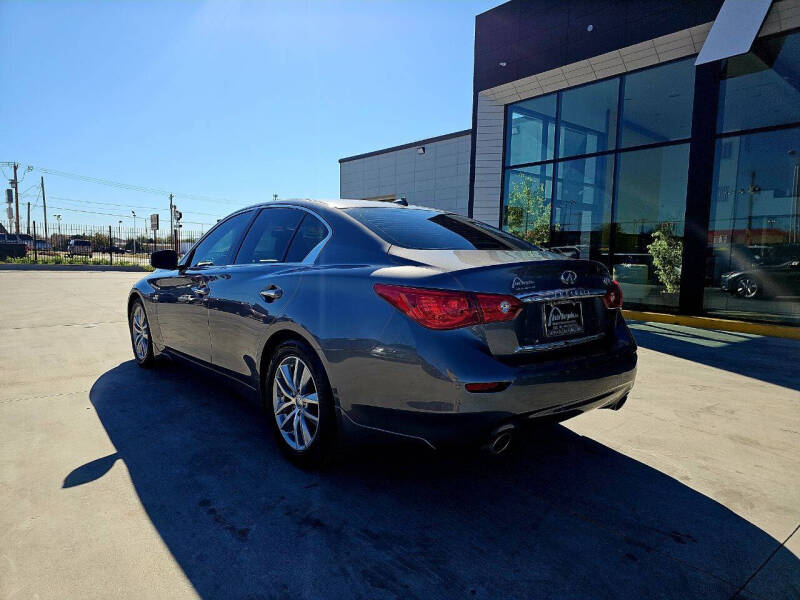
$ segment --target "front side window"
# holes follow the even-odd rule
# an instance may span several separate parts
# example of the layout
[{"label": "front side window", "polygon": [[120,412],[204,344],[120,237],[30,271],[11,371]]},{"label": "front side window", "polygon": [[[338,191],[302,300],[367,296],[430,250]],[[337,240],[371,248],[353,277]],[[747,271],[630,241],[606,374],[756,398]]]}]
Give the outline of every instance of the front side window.
[{"label": "front side window", "polygon": [[283,262],[288,247],[296,233],[300,222],[306,213],[300,210],[284,207],[262,209],[249,231],[236,258],[236,264],[257,264]]},{"label": "front side window", "polygon": [[233,247],[238,241],[252,216],[252,210],[231,217],[214,228],[199,244],[195,249],[191,261],[191,267],[216,266],[228,264]]},{"label": "front side window", "polygon": [[346,209],[347,214],[353,217],[390,244],[406,248],[432,250],[438,249],[457,250],[536,250],[536,247],[520,239],[489,226],[457,215],[422,209],[404,208],[370,208]]}]

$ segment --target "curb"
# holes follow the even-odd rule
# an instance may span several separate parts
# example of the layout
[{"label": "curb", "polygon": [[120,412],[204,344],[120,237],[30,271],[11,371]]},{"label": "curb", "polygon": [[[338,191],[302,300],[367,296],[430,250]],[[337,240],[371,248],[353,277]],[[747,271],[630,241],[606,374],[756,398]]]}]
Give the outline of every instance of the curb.
[{"label": "curb", "polygon": [[136,266],[115,265],[69,264],[28,264],[0,263],[0,271],[26,271],[33,270],[56,271],[114,271],[137,272],[148,272],[144,267]]},{"label": "curb", "polygon": [[623,315],[626,319],[680,325],[704,329],[710,329],[775,337],[800,340],[800,327],[767,324],[715,318],[626,310],[622,310]]}]

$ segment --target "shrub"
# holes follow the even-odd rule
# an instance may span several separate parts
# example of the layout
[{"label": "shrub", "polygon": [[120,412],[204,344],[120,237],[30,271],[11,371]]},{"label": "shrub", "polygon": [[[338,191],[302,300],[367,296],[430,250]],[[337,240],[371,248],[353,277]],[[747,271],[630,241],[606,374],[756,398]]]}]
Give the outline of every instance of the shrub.
[{"label": "shrub", "polygon": [[680,292],[680,285],[682,254],[682,240],[674,235],[672,223],[661,223],[652,234],[653,241],[646,247],[652,258],[657,277],[668,293]]}]

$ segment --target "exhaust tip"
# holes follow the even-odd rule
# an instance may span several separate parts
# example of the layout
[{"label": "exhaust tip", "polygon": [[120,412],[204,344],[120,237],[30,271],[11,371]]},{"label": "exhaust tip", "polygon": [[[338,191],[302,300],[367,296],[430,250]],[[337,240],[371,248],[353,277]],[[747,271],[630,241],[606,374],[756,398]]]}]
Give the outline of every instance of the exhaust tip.
[{"label": "exhaust tip", "polygon": [[511,443],[512,437],[511,432],[505,432],[496,436],[491,442],[489,447],[491,452],[498,455],[503,453],[509,449]]},{"label": "exhaust tip", "polygon": [[485,447],[486,450],[490,455],[497,456],[504,454],[508,451],[512,444],[516,427],[511,425],[507,425],[496,430],[490,435]]},{"label": "exhaust tip", "polygon": [[603,407],[604,408],[616,411],[618,411],[624,406],[628,399],[628,393],[619,400],[613,404]]}]

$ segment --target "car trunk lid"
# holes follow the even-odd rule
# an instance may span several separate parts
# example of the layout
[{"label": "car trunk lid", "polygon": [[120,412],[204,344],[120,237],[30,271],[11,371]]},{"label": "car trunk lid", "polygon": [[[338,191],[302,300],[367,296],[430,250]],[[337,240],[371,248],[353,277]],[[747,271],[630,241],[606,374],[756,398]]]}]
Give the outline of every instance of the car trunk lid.
[{"label": "car trunk lid", "polygon": [[524,308],[514,321],[487,324],[482,327],[492,354],[511,355],[540,352],[600,339],[607,332],[611,317],[601,298],[612,283],[607,270],[601,263],[586,260],[566,259],[562,256],[543,251],[477,250],[414,250],[392,247],[391,254],[450,273],[465,291],[512,295],[523,301]]}]

